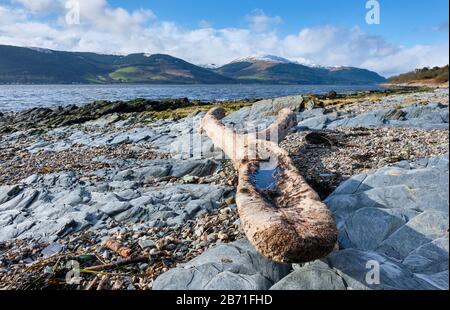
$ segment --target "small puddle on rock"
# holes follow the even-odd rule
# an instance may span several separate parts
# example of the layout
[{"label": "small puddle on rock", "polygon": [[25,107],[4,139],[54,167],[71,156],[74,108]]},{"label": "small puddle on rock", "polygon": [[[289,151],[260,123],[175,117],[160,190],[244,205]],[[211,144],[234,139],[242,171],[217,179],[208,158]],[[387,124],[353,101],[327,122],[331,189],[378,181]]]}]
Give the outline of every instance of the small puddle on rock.
[{"label": "small puddle on rock", "polygon": [[262,191],[267,191],[274,190],[277,188],[279,169],[278,167],[274,169],[262,170],[264,169],[259,169],[254,173],[252,174],[251,179],[252,183],[256,186],[257,190]]}]

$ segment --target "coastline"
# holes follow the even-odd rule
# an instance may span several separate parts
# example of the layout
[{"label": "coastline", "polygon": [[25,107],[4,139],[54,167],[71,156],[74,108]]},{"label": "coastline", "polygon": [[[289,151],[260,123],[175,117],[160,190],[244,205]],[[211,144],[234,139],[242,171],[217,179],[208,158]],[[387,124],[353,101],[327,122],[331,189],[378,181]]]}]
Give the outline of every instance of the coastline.
[{"label": "coastline", "polygon": [[416,81],[405,83],[399,83],[401,84],[393,83],[386,83],[380,84],[380,85],[388,87],[414,87],[418,88],[427,87],[437,89],[442,89],[449,88],[449,82],[441,83],[437,83],[424,80],[425,81]]},{"label": "coastline", "polygon": [[118,101],[125,101],[140,98],[155,100],[186,98],[193,101],[214,102],[223,102],[229,100],[244,100],[248,98],[267,99],[285,96],[308,94],[326,94],[331,91],[342,92],[351,92],[361,90],[375,90],[382,88],[377,85],[350,86],[342,85],[237,85],[202,85],[197,85],[72,85],[19,85],[8,87],[0,85],[0,91],[3,95],[0,99],[0,112],[11,110],[23,110],[35,107],[51,107],[86,104],[97,100]]}]

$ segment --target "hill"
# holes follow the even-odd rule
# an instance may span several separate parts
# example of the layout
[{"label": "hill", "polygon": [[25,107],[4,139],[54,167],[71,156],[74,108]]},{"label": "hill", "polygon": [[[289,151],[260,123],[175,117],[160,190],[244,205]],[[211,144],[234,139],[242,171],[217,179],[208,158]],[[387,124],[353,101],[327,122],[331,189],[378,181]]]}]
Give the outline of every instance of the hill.
[{"label": "hill", "polygon": [[413,83],[417,82],[428,83],[444,83],[449,81],[449,65],[446,66],[430,68],[426,67],[421,69],[417,69],[414,71],[395,76],[388,79],[388,82],[397,84],[406,83]]},{"label": "hill", "polygon": [[104,55],[88,53],[64,52],[33,48],[26,48],[0,45],[0,83],[6,84],[15,83],[40,83],[45,84],[82,83],[170,83],[191,84],[200,83],[204,84],[227,83],[233,83],[232,79],[220,75],[210,70],[196,66],[185,61],[168,55],[156,54],[157,55],[133,54],[126,56]]},{"label": "hill", "polygon": [[195,65],[178,58],[162,54],[148,55],[143,53],[124,56],[116,55],[104,55],[92,53],[72,52],[57,51],[38,48],[28,48],[0,45],[0,84],[93,84],[130,83],[165,84],[221,84],[244,83],[289,84],[368,84],[381,83],[386,80],[376,73],[362,69],[347,67],[328,68],[299,64],[277,56],[251,57],[238,60],[219,68],[207,68]]},{"label": "hill", "polygon": [[284,59],[273,56],[265,56],[258,59],[253,57],[238,60],[214,70],[219,74],[247,83],[257,82],[262,83],[293,84],[371,84],[385,82],[384,78],[376,73],[367,70],[350,67],[339,67],[329,68],[314,66],[308,66],[294,62],[290,62]]}]

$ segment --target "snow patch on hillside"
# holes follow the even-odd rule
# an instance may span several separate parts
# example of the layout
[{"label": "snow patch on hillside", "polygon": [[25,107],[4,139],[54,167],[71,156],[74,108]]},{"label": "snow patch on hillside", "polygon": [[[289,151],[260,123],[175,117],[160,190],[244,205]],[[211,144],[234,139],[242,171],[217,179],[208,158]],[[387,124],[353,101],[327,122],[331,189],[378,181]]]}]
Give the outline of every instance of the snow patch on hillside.
[{"label": "snow patch on hillside", "polygon": [[255,55],[251,56],[237,59],[231,62],[231,63],[248,62],[253,62],[251,63],[262,61],[276,63],[294,63],[294,62],[288,59],[281,57],[273,55]]},{"label": "snow patch on hillside", "polygon": [[274,55],[258,55],[260,54],[237,59],[231,62],[232,63],[248,62],[252,63],[261,62],[267,62],[279,64],[296,64],[305,66],[313,68],[319,68],[331,70],[332,69],[336,70],[337,69],[341,69],[345,67],[339,66],[333,66],[327,67],[320,65],[316,64],[309,60],[304,58],[293,60],[278,56]]},{"label": "snow patch on hillside", "polygon": [[52,54],[53,52],[52,50],[43,48],[32,47],[28,47],[28,49],[42,53],[48,54]]}]

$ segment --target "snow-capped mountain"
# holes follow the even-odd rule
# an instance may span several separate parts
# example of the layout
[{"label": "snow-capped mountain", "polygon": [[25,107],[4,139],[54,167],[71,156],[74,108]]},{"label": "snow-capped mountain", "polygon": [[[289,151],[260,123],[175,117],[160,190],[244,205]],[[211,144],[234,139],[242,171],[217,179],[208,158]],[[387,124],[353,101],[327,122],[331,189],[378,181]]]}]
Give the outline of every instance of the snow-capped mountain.
[{"label": "snow-capped mountain", "polygon": [[254,56],[245,57],[237,59],[231,62],[231,64],[235,63],[239,63],[246,62],[250,63],[265,62],[277,64],[296,64],[305,66],[313,68],[323,68],[327,69],[334,68],[340,68],[340,66],[327,67],[316,64],[306,59],[297,60],[293,60],[278,56],[274,55],[252,55]]},{"label": "snow-capped mountain", "polygon": [[257,55],[237,59],[226,65],[214,70],[217,73],[239,81],[290,84],[332,84],[347,83],[363,84],[380,83],[384,81],[384,78],[373,72],[367,70],[349,67],[338,66],[328,67],[317,65],[312,62],[302,58],[294,60],[272,55]]},{"label": "snow-capped mountain", "polygon": [[283,63],[285,64],[290,63],[295,63],[295,62],[285,58],[273,55],[255,55],[251,56],[237,59],[231,62],[232,63],[248,62],[252,63],[259,62]]}]

